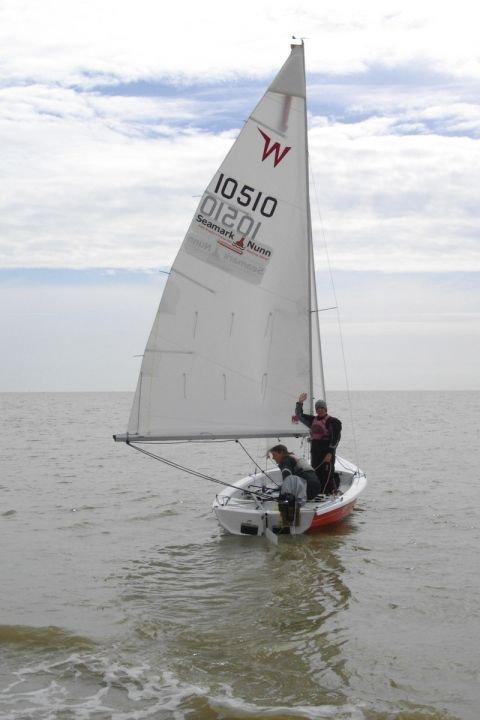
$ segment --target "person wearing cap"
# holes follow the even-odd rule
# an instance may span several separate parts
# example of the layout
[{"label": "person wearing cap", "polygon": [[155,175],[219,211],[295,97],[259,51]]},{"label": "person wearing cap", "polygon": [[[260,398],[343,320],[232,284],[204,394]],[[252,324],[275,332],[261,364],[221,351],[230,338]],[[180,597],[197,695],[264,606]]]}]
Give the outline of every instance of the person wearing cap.
[{"label": "person wearing cap", "polygon": [[302,423],[309,427],[311,439],[311,463],[321,484],[323,494],[335,493],[338,489],[338,482],[334,474],[336,449],[340,440],[342,425],[340,420],[328,414],[327,403],[323,400],[317,400],[315,404],[316,415],[308,415],[303,412],[303,403],[307,397],[307,393],[302,393],[299,397],[295,409],[295,414]]},{"label": "person wearing cap", "polygon": [[282,444],[278,444],[269,449],[268,453],[277,464],[281,472],[284,483],[288,481],[289,477],[295,477],[300,478],[306,483],[306,496],[307,500],[311,500],[321,493],[321,485],[314,470],[308,462],[302,458],[298,458],[288,450],[286,446]]}]

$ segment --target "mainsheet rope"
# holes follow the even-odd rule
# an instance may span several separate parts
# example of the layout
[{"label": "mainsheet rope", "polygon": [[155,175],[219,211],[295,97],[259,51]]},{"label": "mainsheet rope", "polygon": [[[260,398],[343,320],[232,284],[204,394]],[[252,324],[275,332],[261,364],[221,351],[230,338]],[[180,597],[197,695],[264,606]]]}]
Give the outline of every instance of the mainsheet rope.
[{"label": "mainsheet rope", "polygon": [[[203,479],[228,487],[236,489],[243,489],[214,477],[187,467],[168,459],[146,450],[130,442],[126,443],[134,449],[169,466],[199,478]],[[261,500],[264,499],[271,499],[271,497],[251,490],[244,489],[243,491]]]}]

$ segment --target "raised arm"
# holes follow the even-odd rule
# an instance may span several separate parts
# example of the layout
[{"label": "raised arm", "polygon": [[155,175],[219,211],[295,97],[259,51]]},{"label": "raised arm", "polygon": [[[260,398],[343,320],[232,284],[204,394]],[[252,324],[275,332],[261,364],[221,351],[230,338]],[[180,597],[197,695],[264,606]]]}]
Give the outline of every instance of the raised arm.
[{"label": "raised arm", "polygon": [[302,393],[299,397],[295,407],[295,414],[303,424],[310,428],[313,422],[314,416],[305,414],[303,412],[303,403],[307,398],[307,393]]}]

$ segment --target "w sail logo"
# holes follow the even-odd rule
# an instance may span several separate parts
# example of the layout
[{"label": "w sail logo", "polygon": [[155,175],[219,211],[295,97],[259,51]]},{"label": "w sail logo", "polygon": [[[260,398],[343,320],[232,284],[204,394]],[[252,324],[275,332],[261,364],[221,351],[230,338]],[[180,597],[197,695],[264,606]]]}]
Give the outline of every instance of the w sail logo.
[{"label": "w sail logo", "polygon": [[272,154],[274,155],[274,168],[280,163],[290,150],[292,148],[286,146],[282,149],[279,142],[272,143],[272,139],[264,132],[259,128],[257,128],[264,139],[264,147],[263,151],[262,162],[266,159]]}]

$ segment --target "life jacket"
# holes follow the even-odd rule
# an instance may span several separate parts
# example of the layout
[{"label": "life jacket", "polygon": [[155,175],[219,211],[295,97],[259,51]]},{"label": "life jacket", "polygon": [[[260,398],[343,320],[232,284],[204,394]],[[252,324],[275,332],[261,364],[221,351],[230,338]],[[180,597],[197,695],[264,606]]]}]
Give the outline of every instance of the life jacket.
[{"label": "life jacket", "polygon": [[314,417],[311,427],[311,440],[325,440],[330,438],[330,429],[327,425],[331,416],[327,415],[323,418]]}]

